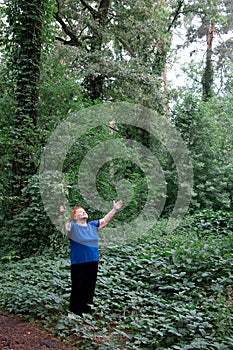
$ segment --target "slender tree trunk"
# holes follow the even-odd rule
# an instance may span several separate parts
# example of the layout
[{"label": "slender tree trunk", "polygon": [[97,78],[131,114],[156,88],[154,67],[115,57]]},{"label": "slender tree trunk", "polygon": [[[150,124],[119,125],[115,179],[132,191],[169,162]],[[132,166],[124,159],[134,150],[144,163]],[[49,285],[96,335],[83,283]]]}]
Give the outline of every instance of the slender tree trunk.
[{"label": "slender tree trunk", "polygon": [[213,80],[214,71],[213,73],[212,54],[213,53],[212,49],[214,34],[215,27],[215,23],[211,22],[209,30],[207,37],[207,43],[206,62],[204,72],[202,78],[202,87],[203,93],[202,91],[203,96],[203,100],[206,101],[212,97],[213,93],[213,84],[214,78]]}]

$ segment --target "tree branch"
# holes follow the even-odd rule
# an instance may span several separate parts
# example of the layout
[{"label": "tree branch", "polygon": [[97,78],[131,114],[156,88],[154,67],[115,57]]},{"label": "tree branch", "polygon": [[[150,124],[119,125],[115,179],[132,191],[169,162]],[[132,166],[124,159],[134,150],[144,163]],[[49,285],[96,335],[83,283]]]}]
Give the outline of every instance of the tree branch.
[{"label": "tree branch", "polygon": [[84,0],[80,0],[80,1],[85,8],[89,10],[89,11],[92,15],[95,20],[98,16],[97,11],[90,5]]},{"label": "tree branch", "polygon": [[60,18],[58,11],[55,15],[55,17],[58,22],[61,26],[66,35],[70,37],[70,40],[68,41],[64,39],[60,38],[57,37],[56,39],[64,43],[64,44],[68,44],[74,46],[81,46],[81,43],[73,33],[68,27],[61,17]]},{"label": "tree branch", "polygon": [[181,13],[181,9],[183,5],[184,1],[185,0],[180,0],[178,4],[178,6],[176,10],[172,20],[169,26],[168,27],[167,32],[169,32],[173,26],[178,17]]},{"label": "tree branch", "polygon": [[115,35],[116,37],[123,46],[128,52],[132,57],[136,58],[136,54],[134,52],[129,46],[121,37],[116,34]]},{"label": "tree branch", "polygon": [[104,26],[106,21],[107,16],[110,4],[110,0],[101,0],[98,10],[98,14],[99,20],[101,25]]}]

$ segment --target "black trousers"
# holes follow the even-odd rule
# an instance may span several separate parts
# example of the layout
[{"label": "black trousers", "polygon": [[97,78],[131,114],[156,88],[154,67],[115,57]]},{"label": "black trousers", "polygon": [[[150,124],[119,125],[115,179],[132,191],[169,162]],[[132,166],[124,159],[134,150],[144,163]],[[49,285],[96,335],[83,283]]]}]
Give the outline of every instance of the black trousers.
[{"label": "black trousers", "polygon": [[97,277],[98,266],[98,262],[86,262],[88,263],[76,264],[71,264],[71,288],[70,305],[69,310],[76,314],[80,314],[88,311],[88,304],[92,304],[93,302],[94,295]]}]

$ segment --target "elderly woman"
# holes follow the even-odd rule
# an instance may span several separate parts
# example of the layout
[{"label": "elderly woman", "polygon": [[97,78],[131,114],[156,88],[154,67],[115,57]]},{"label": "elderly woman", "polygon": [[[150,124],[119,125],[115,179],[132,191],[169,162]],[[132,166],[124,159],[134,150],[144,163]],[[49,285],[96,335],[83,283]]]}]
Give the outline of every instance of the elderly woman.
[{"label": "elderly woman", "polygon": [[[68,317],[72,318],[74,314],[82,317],[82,313],[91,313],[91,308],[90,304],[93,304],[94,295],[97,277],[99,256],[98,247],[98,231],[108,224],[122,206],[122,201],[113,202],[113,207],[111,211],[102,218],[94,221],[88,221],[88,215],[84,208],[78,206],[71,211],[71,220],[66,226],[67,233],[70,240],[71,279],[71,289],[70,304]],[[64,208],[61,206],[60,211],[62,212]]]}]

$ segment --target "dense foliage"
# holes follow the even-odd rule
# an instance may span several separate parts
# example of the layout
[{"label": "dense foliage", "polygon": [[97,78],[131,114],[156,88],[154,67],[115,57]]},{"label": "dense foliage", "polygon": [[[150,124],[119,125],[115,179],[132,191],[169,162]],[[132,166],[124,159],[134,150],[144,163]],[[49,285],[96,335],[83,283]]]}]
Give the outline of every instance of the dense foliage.
[{"label": "dense foliage", "polygon": [[[44,211],[40,195],[37,175],[41,153],[54,130],[71,112],[81,110],[95,104],[110,101],[128,101],[150,107],[172,120],[186,142],[193,160],[194,182],[193,198],[190,207],[191,211],[207,208],[231,210],[232,206],[232,115],[232,85],[230,51],[232,41],[230,37],[232,11],[228,1],[219,2],[180,1],[135,1],[131,3],[119,1],[56,1],[50,0],[34,2],[26,0],[5,1],[1,10],[2,44],[0,92],[1,105],[0,109],[1,191],[0,201],[1,247],[4,255],[24,257],[58,242],[60,238]],[[175,203],[177,192],[177,175],[174,162],[166,150],[145,131],[121,127],[120,136],[137,140],[155,154],[162,166],[168,189],[166,204],[163,215],[169,215]],[[76,189],[79,166],[83,156],[93,144],[90,140],[95,138],[97,142],[107,138],[105,130],[95,129],[82,140],[78,140],[68,155],[64,167],[64,173],[68,180],[70,205],[80,202],[86,206],[82,197]],[[128,213],[134,218],[142,207],[147,194],[142,172],[137,166],[123,161],[114,165],[118,176],[134,182],[134,194]],[[195,43],[199,45],[195,52],[202,52],[204,60],[193,61],[194,53],[190,51],[191,58],[185,68],[188,88],[174,90],[168,84],[169,72],[168,68],[175,60],[173,47],[182,52]],[[118,193],[107,177],[110,164],[106,164],[98,175],[98,190],[105,200],[112,200]],[[203,75],[211,84],[209,98],[203,98]],[[215,30],[211,39],[216,45],[211,52],[205,41],[210,33],[213,23]],[[176,46],[175,35],[182,27],[185,40]],[[210,62],[211,66],[209,78],[207,74]],[[207,61],[207,50],[212,62]],[[169,101],[173,103],[169,111]]]},{"label": "dense foliage", "polygon": [[[171,349],[178,350],[209,349],[231,350],[233,341],[232,246],[233,174],[232,23],[232,5],[230,0],[188,0],[95,1],[77,0],[6,0],[1,2],[0,13],[0,214],[1,283],[0,307],[33,319],[41,319],[46,326],[53,325],[56,333],[65,338],[72,336],[79,349]],[[87,204],[78,187],[78,176],[82,160],[99,143],[120,138],[138,142],[157,158],[167,185],[166,201],[161,220],[148,236],[121,248],[102,250],[94,314],[81,319],[69,320],[66,316],[70,289],[68,253],[68,243],[63,231],[65,218],[58,217],[61,223],[60,229],[55,228],[46,212],[41,198],[38,172],[42,152],[56,128],[74,112],[83,111],[94,105],[112,102],[127,102],[145,106],[165,117],[176,127],[183,139],[192,159],[194,182],[188,216],[174,232],[166,232],[164,221],[172,212],[180,184],[174,159],[161,142],[145,130],[127,125],[106,126],[93,128],[78,138],[69,151],[63,164],[64,192],[70,206],[83,205],[93,219],[105,214]],[[131,185],[132,198],[116,220],[129,223],[140,214],[148,195],[145,174],[140,166],[126,159],[118,158],[113,161],[106,161],[97,173],[96,186],[100,197],[109,202],[120,196],[116,182],[122,181]],[[182,75],[171,80],[170,69],[176,62],[176,54],[180,55],[179,66]],[[56,202],[56,187],[53,194],[58,216],[60,203]]]},{"label": "dense foliage", "polygon": [[233,164],[232,160],[232,134],[228,131],[232,128],[233,122],[231,108],[228,98],[219,99],[214,97],[207,102],[202,101],[188,90],[183,94],[183,101],[177,104],[173,112],[174,121],[177,127],[188,144],[191,151],[192,157],[195,181],[194,188],[194,195],[192,203],[193,208],[223,209],[227,210],[233,208],[232,175]]},{"label": "dense foliage", "polygon": [[60,256],[54,251],[52,255],[35,256],[16,263],[8,263],[4,265],[0,277],[2,287],[0,293],[0,306],[31,319],[41,319],[46,327],[52,324],[55,333],[68,341],[69,337],[74,341],[78,349],[152,349],[160,350],[171,349],[177,350],[212,349],[230,350],[233,342],[233,303],[232,280],[233,263],[232,252],[233,244],[232,215],[222,212],[204,211],[192,217],[188,217],[176,231],[167,235],[161,222],[151,234],[127,246],[102,251],[95,302],[94,314],[71,320],[66,317],[69,300],[70,278],[68,257]]}]

